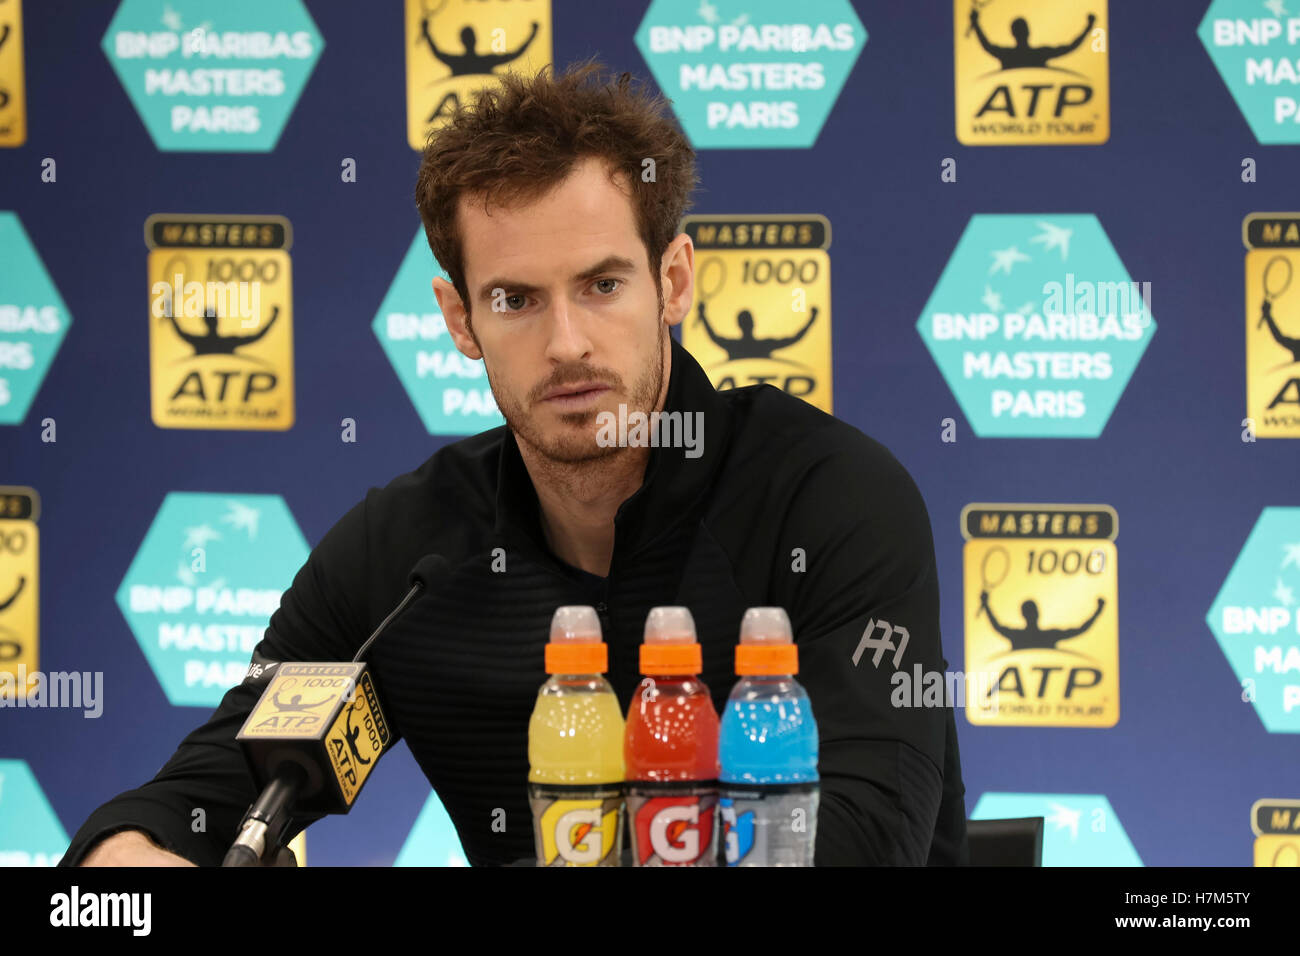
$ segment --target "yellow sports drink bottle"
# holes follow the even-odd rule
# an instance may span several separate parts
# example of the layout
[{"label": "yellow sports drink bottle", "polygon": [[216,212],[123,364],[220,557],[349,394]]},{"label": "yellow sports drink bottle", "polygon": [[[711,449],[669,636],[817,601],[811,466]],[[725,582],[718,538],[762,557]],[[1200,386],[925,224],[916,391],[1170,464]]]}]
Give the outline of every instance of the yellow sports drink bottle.
[{"label": "yellow sports drink bottle", "polygon": [[529,794],[533,817],[538,866],[617,866],[620,862],[623,824],[623,745],[624,723],[618,700],[604,674],[607,669],[607,651],[595,609],[589,606],[561,606],[555,612],[545,653],[545,668],[550,677],[539,691],[529,727]]}]

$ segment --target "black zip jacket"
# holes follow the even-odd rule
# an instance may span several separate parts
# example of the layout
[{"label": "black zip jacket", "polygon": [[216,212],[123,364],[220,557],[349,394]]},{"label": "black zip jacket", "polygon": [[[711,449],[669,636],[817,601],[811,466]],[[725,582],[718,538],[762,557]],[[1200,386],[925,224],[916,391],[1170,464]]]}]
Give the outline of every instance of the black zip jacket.
[{"label": "black zip jacket", "polygon": [[[406,743],[453,820],[471,865],[508,864],[535,853],[527,791],[527,727],[537,691],[545,680],[543,653],[552,614],[559,604],[589,604],[598,608],[609,650],[609,678],[625,714],[639,681],[638,652],[647,611],[655,605],[686,605],[695,618],[703,654],[702,676],[720,713],[734,682],[734,650],[743,613],[750,606],[780,605],[788,611],[799,650],[799,680],[808,692],[819,731],[821,794],[815,853],[816,864],[955,864],[968,862],[963,788],[953,709],[891,706],[894,672],[946,671],[939,631],[939,594],[929,516],[912,478],[888,450],[853,427],[769,385],[717,392],[694,358],[674,339],[665,412],[703,413],[702,455],[688,458],[689,447],[652,448],[643,485],[617,509],[612,562],[607,579],[581,572],[553,556],[540,529],[538,500],[512,434],[505,425],[443,447],[414,471],[370,491],[325,534],[286,592],[253,656],[254,662],[348,660],[406,592],[409,570],[426,553],[442,554],[452,570],[411,605],[367,653],[390,726]],[[267,682],[268,675],[232,687],[207,722],[187,736],[153,780],[98,807],[76,833],[60,865],[76,864],[99,838],[126,827],[144,830],[159,844],[200,864],[219,864],[256,792],[234,737]],[[868,643],[854,661],[870,621],[873,640],[889,635],[904,654]],[[207,832],[191,831],[191,810],[206,808]],[[496,807],[506,810],[506,827],[493,826]],[[297,817],[294,833],[319,817]],[[384,787],[382,771],[369,789]]]}]

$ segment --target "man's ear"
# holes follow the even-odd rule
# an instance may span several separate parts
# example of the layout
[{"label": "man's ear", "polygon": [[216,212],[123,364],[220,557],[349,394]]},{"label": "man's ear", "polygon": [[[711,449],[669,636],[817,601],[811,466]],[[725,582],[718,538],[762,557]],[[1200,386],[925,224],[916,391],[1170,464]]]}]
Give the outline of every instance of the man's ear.
[{"label": "man's ear", "polygon": [[670,326],[679,324],[690,310],[693,299],[693,286],[694,270],[693,243],[687,234],[681,233],[667,247],[662,258],[660,274],[664,298],[664,322]]},{"label": "man's ear", "polygon": [[435,277],[432,281],[433,290],[448,329],[458,350],[464,355],[472,360],[482,359],[482,354],[469,332],[466,311],[459,294],[450,282],[440,277]]}]

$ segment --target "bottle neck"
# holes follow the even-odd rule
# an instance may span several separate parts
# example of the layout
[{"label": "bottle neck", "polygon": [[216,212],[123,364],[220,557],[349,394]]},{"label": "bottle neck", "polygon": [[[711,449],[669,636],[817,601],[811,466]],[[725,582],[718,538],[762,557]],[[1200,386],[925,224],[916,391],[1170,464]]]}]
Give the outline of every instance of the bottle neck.
[{"label": "bottle neck", "polygon": [[643,680],[651,680],[657,683],[684,682],[695,682],[699,681],[699,674],[643,674]]}]

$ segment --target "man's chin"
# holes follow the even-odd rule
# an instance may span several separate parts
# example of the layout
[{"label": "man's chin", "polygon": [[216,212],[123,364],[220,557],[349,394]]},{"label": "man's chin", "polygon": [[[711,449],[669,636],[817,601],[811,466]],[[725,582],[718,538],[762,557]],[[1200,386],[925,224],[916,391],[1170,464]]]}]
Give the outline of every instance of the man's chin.
[{"label": "man's chin", "polygon": [[607,458],[618,453],[621,449],[615,445],[602,445],[597,438],[597,426],[593,425],[564,428],[547,435],[542,450],[545,455],[554,461],[573,464]]}]

